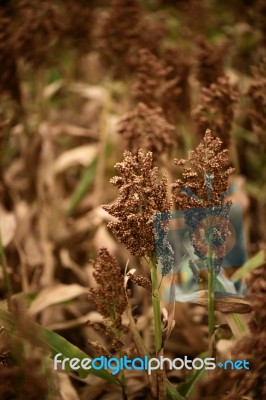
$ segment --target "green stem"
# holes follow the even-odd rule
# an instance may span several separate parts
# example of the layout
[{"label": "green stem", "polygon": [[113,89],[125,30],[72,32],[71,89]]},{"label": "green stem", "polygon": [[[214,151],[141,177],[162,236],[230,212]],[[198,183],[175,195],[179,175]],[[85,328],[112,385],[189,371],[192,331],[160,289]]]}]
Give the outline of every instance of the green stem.
[{"label": "green stem", "polygon": [[154,318],[155,336],[155,343],[156,355],[161,350],[162,344],[162,336],[161,315],[160,303],[159,292],[158,283],[157,270],[157,266],[155,261],[152,257],[150,260],[151,275],[152,287],[152,298],[153,314]]},{"label": "green stem", "polygon": [[[122,371],[124,370],[120,371],[120,375],[121,379],[119,381],[120,384],[122,389],[122,396],[123,400],[127,400],[128,399],[126,391],[127,386],[126,383],[126,378],[124,372]],[[116,318],[116,312],[115,307],[112,307],[110,314],[110,317],[115,324]],[[119,329],[115,329],[114,333],[117,338],[120,339],[121,335],[121,331],[120,333]],[[121,359],[124,355],[123,351],[120,348],[119,352],[119,356]]]},{"label": "green stem", "polygon": [[210,339],[214,331],[215,320],[214,315],[215,306],[214,287],[214,272],[212,268],[209,268],[208,271],[208,319],[209,333],[209,337]]}]

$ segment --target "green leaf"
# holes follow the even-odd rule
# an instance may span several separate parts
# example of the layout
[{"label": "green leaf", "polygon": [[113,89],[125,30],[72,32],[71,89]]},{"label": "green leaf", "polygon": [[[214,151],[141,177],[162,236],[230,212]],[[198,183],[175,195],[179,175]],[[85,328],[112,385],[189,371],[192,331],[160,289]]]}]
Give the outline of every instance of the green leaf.
[{"label": "green leaf", "polygon": [[70,201],[70,205],[68,207],[66,211],[66,216],[71,216],[75,211],[78,206],[86,194],[89,188],[93,182],[96,176],[97,160],[95,159],[85,170],[82,176],[80,181],[77,186],[76,190],[74,192]]},{"label": "green leaf", "polygon": [[[247,324],[243,316],[240,315],[236,313],[228,313],[224,314],[228,324],[230,327],[232,332],[235,337],[240,337],[244,335],[247,331],[248,329]],[[218,288],[222,291],[222,292],[227,293],[227,291],[225,286],[226,280],[222,283],[218,278],[216,282]]]},{"label": "green leaf", "polygon": [[263,265],[265,261],[264,258],[264,251],[262,250],[259,252],[254,256],[250,259],[240,268],[231,276],[231,280],[236,281],[243,277],[243,276],[247,274],[253,270]]},{"label": "green leaf", "polygon": [[234,313],[226,313],[228,314],[224,314],[226,320],[235,338],[240,339],[248,330],[248,326],[244,316]]},{"label": "green leaf", "polygon": [[[185,396],[185,398],[192,394],[193,391],[197,382],[203,378],[206,373],[205,369],[203,367],[202,369],[194,371],[192,373],[187,381],[179,385],[178,390],[179,393],[183,396]],[[209,354],[208,353],[204,353],[198,356],[198,357],[202,359],[203,360],[209,356]]]},{"label": "green leaf", "polygon": [[167,400],[185,400],[185,397],[183,397],[168,381],[166,384],[166,390]]},{"label": "green leaf", "polygon": [[[53,357],[59,353],[63,354],[61,358],[77,358],[81,360],[88,357],[88,355],[78,348],[56,333],[29,320],[27,323],[32,325],[32,329],[36,330],[38,335],[37,339],[40,345],[46,349],[49,349]],[[112,383],[118,383],[114,376],[104,369],[100,370],[96,370],[92,368],[88,370],[81,369],[81,368],[77,371],[72,370],[66,362],[65,365],[65,370],[68,372],[77,372],[81,378],[86,378],[90,374],[94,375]],[[14,317],[11,313],[4,310],[0,309],[0,323],[4,325],[7,329],[14,332],[17,328],[16,322]],[[31,329],[30,325],[28,329]]]}]

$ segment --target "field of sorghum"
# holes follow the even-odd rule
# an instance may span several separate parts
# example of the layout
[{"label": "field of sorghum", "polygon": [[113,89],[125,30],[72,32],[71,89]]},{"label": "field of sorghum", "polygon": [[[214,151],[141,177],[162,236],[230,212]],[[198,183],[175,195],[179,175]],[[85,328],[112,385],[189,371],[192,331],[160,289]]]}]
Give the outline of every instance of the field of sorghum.
[{"label": "field of sorghum", "polygon": [[[266,398],[266,130],[266,3],[262,0],[0,0],[0,400],[135,400],[139,399],[206,400],[260,400]],[[213,358],[217,364],[230,360],[246,360],[251,368],[171,369],[166,365],[149,375],[143,370],[122,370],[116,374],[104,369],[76,370],[66,363],[66,371],[55,370],[53,359],[58,352],[65,358],[126,357],[130,360],[147,357],[177,359]]]}]

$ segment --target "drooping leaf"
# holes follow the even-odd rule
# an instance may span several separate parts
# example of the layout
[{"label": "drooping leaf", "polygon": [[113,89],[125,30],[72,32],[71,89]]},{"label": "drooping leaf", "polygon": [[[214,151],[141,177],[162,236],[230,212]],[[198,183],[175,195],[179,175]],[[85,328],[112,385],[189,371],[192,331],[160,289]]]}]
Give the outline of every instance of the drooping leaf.
[{"label": "drooping leaf", "polygon": [[263,250],[262,250],[259,252],[245,263],[242,267],[237,270],[231,277],[232,280],[235,281],[239,280],[241,278],[252,271],[253,270],[263,265],[265,261],[265,254]]},{"label": "drooping leaf", "polygon": [[[59,353],[62,353],[61,359],[68,358],[70,359],[75,358],[82,360],[85,358],[89,358],[88,355],[58,334],[29,320],[27,324],[32,324],[32,328],[37,332],[38,338],[37,337],[38,342],[43,348],[48,349],[51,353],[52,357]],[[94,368],[87,370],[81,368],[77,371],[73,371],[67,363],[65,363],[65,371],[70,372],[78,372],[79,376],[84,379],[90,374],[94,375],[112,383],[118,383],[114,376],[113,376],[107,371],[103,369],[99,370],[95,370]],[[4,310],[0,309],[0,323],[5,326],[8,331],[15,332],[17,328],[17,325],[14,317],[11,313]],[[30,325],[28,328],[31,329]]]},{"label": "drooping leaf", "polygon": [[[183,383],[178,386],[178,391],[181,395],[186,397],[184,398],[189,398],[193,391],[197,382],[203,379],[203,378],[206,373],[205,368],[201,368],[203,369],[193,371],[187,381]],[[200,355],[197,357],[203,360],[209,356],[209,354],[208,353],[204,353]]]},{"label": "drooping leaf", "polygon": [[29,311],[31,315],[37,314],[39,312],[52,305],[64,302],[79,296],[88,292],[87,288],[77,284],[66,285],[62,284],[57,284],[57,285],[43,289],[37,296],[29,307]]}]

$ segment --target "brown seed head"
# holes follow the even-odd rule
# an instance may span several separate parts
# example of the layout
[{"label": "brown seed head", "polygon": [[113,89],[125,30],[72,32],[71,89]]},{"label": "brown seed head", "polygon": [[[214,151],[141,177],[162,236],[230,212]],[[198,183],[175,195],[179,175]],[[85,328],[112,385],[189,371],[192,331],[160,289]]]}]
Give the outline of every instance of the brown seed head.
[{"label": "brown seed head", "polygon": [[151,293],[152,287],[151,288],[151,283],[150,279],[147,278],[141,275],[134,275],[130,273],[128,275],[131,281],[135,283],[137,285],[144,288],[150,293]]},{"label": "brown seed head", "polygon": [[34,0],[19,0],[17,6],[14,10],[14,14],[12,17],[12,41],[18,58],[22,59],[35,67],[39,67],[49,60],[52,50],[59,39],[63,29],[63,24],[62,17],[59,10],[52,0],[40,0],[37,2]]},{"label": "brown seed head", "polygon": [[153,227],[153,217],[157,213],[170,211],[170,203],[167,198],[167,182],[166,177],[158,178],[158,168],[153,167],[153,157],[151,152],[145,154],[141,148],[135,157],[131,152],[125,150],[123,162],[116,164],[115,168],[117,169],[120,175],[112,178],[111,183],[118,187],[119,192],[118,197],[114,204],[102,207],[118,221],[109,223],[108,225],[118,238],[133,255],[150,257],[155,255],[155,241]]},{"label": "brown seed head", "polygon": [[234,170],[232,167],[227,168],[229,163],[228,154],[228,150],[221,150],[222,142],[218,137],[213,137],[210,130],[207,130],[203,139],[199,146],[194,150],[189,151],[188,160],[176,160],[176,164],[180,167],[183,175],[183,179],[178,179],[172,186],[172,191],[173,197],[181,209],[187,209],[208,206],[212,206],[224,204],[223,196],[228,189],[228,179],[230,175]]},{"label": "brown seed head", "polygon": [[210,128],[216,135],[222,139],[225,148],[228,148],[230,144],[231,133],[234,115],[235,105],[237,101],[237,92],[229,82],[228,78],[224,77],[219,77],[217,82],[213,83],[207,88],[202,88],[201,104],[194,110],[193,115],[198,127],[198,134],[202,136],[202,132],[205,132],[207,128]]},{"label": "brown seed head", "polygon": [[161,104],[161,97],[165,89],[165,82],[167,73],[171,70],[165,66],[165,64],[147,49],[141,49],[139,52],[139,61],[137,69],[136,81],[133,86],[132,92],[133,96],[137,102],[142,102],[151,107],[155,107]]},{"label": "brown seed head", "polygon": [[175,74],[173,67],[168,65],[157,57],[148,49],[141,49],[139,53],[140,57],[137,71],[136,80],[132,89],[132,94],[136,101],[144,103],[151,108],[161,106],[168,121],[175,122],[177,117],[176,115],[181,92],[180,83],[179,85],[180,77]]},{"label": "brown seed head", "polygon": [[127,304],[124,286],[124,281],[123,276],[115,258],[109,254],[108,249],[103,248],[99,252],[96,260],[94,264],[94,273],[93,275],[99,287],[90,289],[88,298],[95,306],[98,312],[110,320],[117,328],[122,326],[122,316]]},{"label": "brown seed head", "polygon": [[175,80],[180,92],[176,91],[176,96],[174,100],[170,106],[172,110],[169,113],[174,120],[175,122],[179,116],[180,117],[179,113],[184,113],[189,116],[191,108],[191,99],[189,79],[191,71],[191,62],[188,58],[188,56],[183,49],[176,46],[171,46],[166,49],[163,57],[165,62],[171,69],[167,75],[167,79],[171,81]]},{"label": "brown seed head", "polygon": [[101,31],[101,36],[100,53],[103,61],[108,67],[113,66],[115,77],[121,78],[121,76],[130,72],[135,65],[139,39],[141,32],[140,24],[142,13],[139,0],[112,0],[111,7],[109,13],[105,19]]},{"label": "brown seed head", "polygon": [[91,46],[91,33],[94,20],[93,15],[93,1],[79,0],[74,1],[70,0],[66,0],[65,15],[65,20],[64,33],[65,37],[69,40],[71,47],[74,47],[76,51],[80,53],[84,53],[89,51]]},{"label": "brown seed head", "polygon": [[135,155],[141,147],[145,151],[152,151],[154,159],[158,159],[164,153],[169,154],[176,142],[175,135],[175,127],[166,121],[162,109],[158,107],[154,108],[150,108],[143,103],[139,103],[134,110],[127,113],[121,119],[118,126],[118,133],[122,135],[125,139],[127,148]]},{"label": "brown seed head", "polygon": [[198,38],[197,42],[198,48],[198,77],[197,75],[199,81],[203,87],[209,87],[212,83],[216,82],[218,78],[224,75],[223,65],[224,49],[221,47],[215,47],[210,44],[204,36]]}]

